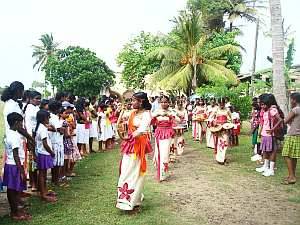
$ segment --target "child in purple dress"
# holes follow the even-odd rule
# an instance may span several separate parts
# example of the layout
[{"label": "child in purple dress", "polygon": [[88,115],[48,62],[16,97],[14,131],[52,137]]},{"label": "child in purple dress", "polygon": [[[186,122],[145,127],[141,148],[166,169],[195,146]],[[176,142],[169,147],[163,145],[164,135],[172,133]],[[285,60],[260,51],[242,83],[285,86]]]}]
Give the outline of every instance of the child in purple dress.
[{"label": "child in purple dress", "polygon": [[53,152],[48,130],[50,114],[47,110],[41,110],[37,112],[37,123],[35,131],[36,135],[35,139],[36,141],[37,166],[39,171],[38,180],[40,191],[40,195],[41,199],[47,202],[53,202],[57,201],[56,194],[53,192],[49,192],[47,188],[46,182],[47,176],[47,170],[53,168],[53,158],[55,157],[55,153]]},{"label": "child in purple dress", "polygon": [[31,216],[23,210],[22,211],[19,209],[21,197],[21,193],[26,189],[26,177],[24,167],[25,156],[25,152],[23,148],[23,141],[20,134],[17,131],[18,129],[23,127],[23,116],[15,112],[14,112],[7,115],[7,121],[10,128],[8,131],[7,129],[5,145],[6,144],[6,157],[4,169],[3,184],[5,186],[7,186],[7,198],[10,206],[11,212],[11,218],[18,221],[31,220]]}]

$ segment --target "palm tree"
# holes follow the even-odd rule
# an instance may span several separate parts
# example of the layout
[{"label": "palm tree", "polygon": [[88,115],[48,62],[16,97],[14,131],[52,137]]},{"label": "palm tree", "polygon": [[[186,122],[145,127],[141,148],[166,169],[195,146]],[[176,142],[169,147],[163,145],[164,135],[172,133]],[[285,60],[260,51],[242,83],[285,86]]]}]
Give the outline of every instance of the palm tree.
[{"label": "palm tree", "polygon": [[270,9],[271,17],[271,23],[272,43],[272,47],[273,69],[273,92],[283,112],[287,115],[288,109],[288,103],[287,98],[286,85],[284,73],[284,36],[282,23],[281,6],[280,0],[269,0]]},{"label": "palm tree", "polygon": [[229,44],[214,48],[209,48],[209,40],[206,36],[202,36],[201,27],[201,16],[199,12],[193,11],[185,11],[180,14],[178,18],[174,20],[176,27],[174,31],[171,35],[176,42],[177,43],[175,47],[162,47],[155,50],[148,55],[148,57],[154,57],[161,60],[161,64],[160,69],[151,76],[151,84],[153,89],[154,87],[168,90],[181,90],[188,93],[190,89],[194,90],[198,85],[209,82],[217,83],[217,82],[222,81],[228,84],[237,84],[236,74],[231,70],[225,67],[227,61],[222,59],[223,54],[227,52],[239,52],[239,47]]},{"label": "palm tree", "polygon": [[254,9],[260,6],[256,6],[254,7],[256,0],[225,0],[228,2],[228,6],[226,7],[225,12],[226,13],[228,14],[228,19],[230,23],[229,31],[232,31],[233,27],[233,23],[236,19],[241,18],[245,18],[249,21],[254,22],[258,19],[256,17],[257,11],[258,10]]},{"label": "palm tree", "polygon": [[32,45],[33,48],[33,52],[32,57],[36,58],[36,60],[33,66],[34,69],[37,65],[38,67],[38,71],[40,71],[46,63],[49,56],[53,55],[56,51],[59,44],[60,43],[54,42],[52,33],[50,34],[43,34],[39,40],[41,41],[42,45],[38,46],[36,45]]}]

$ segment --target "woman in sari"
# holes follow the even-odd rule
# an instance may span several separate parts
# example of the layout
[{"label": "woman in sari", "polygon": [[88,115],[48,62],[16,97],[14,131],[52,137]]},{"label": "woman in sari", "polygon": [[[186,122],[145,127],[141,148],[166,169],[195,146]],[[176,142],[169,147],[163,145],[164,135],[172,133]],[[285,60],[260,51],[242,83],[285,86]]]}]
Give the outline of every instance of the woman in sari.
[{"label": "woman in sari", "polygon": [[220,128],[220,130],[214,133],[215,152],[215,158],[218,163],[223,164],[225,163],[226,159],[226,152],[228,148],[229,144],[229,137],[230,131],[234,126],[231,122],[231,114],[229,110],[225,107],[225,99],[222,98],[219,103],[219,108],[216,112],[214,116],[214,126]]},{"label": "woman in sari", "polygon": [[[219,108],[217,104],[216,105],[216,101],[213,97],[211,100],[211,103],[207,108],[208,121],[207,126],[208,128],[212,126],[214,116],[218,109]],[[206,144],[208,148],[215,148],[214,139],[214,137],[210,130],[211,129],[207,129],[206,134]]]},{"label": "woman in sari", "polygon": [[133,95],[132,100],[132,106],[133,110],[130,115],[128,123],[128,137],[124,137],[121,147],[123,156],[120,165],[120,175],[118,183],[118,195],[116,207],[122,210],[131,211],[136,207],[140,206],[143,200],[143,194],[142,194],[147,166],[146,161],[146,154],[152,151],[149,139],[148,131],[149,131],[151,120],[150,110],[152,109],[146,93],[142,92],[138,92]]},{"label": "woman in sari", "polygon": [[169,98],[166,96],[162,96],[160,100],[161,108],[155,112],[152,115],[156,125],[155,135],[154,133],[155,139],[155,146],[154,163],[157,169],[157,179],[160,181],[165,181],[168,176],[168,167],[170,159],[169,158],[173,140],[175,133],[173,127],[175,124],[175,119],[174,121],[175,116],[173,112],[169,108]]},{"label": "woman in sari", "polygon": [[200,143],[202,143],[204,134],[205,134],[206,130],[206,122],[204,121],[207,117],[207,109],[205,105],[205,103],[203,99],[200,99],[199,102],[196,103],[196,106],[193,111],[193,117],[194,119],[193,124],[194,122],[193,131],[193,135],[194,141],[200,141]]}]

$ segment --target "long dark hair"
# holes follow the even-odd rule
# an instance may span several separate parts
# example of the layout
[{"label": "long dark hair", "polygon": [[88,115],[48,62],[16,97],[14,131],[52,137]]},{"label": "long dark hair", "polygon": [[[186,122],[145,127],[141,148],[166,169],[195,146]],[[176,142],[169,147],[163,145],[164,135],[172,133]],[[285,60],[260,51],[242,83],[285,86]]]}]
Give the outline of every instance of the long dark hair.
[{"label": "long dark hair", "polygon": [[48,119],[50,117],[50,113],[47,111],[43,109],[42,109],[38,111],[36,117],[37,122],[36,127],[34,133],[35,135],[38,129],[40,124],[45,122],[47,118]]},{"label": "long dark hair", "polygon": [[151,110],[152,106],[150,102],[149,101],[147,94],[148,93],[142,92],[138,92],[134,94],[133,93],[133,97],[134,97],[142,101],[142,108],[146,110]]},{"label": "long dark hair", "polygon": [[25,106],[23,110],[23,113],[25,113],[27,108],[30,103],[30,99],[31,100],[38,96],[41,96],[41,93],[37,91],[30,91],[28,94],[27,92],[29,100]]},{"label": "long dark hair", "polygon": [[18,81],[15,81],[11,83],[9,87],[5,88],[2,94],[1,99],[4,103],[5,102],[11,99],[16,100],[17,100],[17,94],[22,94],[23,96],[24,87],[23,83],[22,83]]}]

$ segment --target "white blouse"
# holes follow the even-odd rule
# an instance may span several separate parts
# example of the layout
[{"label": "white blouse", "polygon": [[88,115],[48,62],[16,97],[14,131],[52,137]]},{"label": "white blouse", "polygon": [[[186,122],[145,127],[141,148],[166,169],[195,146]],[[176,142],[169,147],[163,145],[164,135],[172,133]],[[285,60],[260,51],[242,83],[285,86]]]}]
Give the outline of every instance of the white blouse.
[{"label": "white blouse", "polygon": [[5,123],[5,127],[6,135],[7,133],[10,129],[9,125],[7,121],[7,116],[11,113],[15,112],[18,113],[23,116],[23,113],[18,103],[15,101],[11,99],[6,101],[4,106],[3,113]]}]

